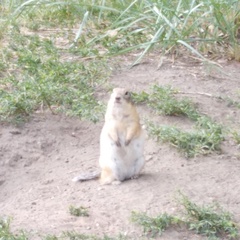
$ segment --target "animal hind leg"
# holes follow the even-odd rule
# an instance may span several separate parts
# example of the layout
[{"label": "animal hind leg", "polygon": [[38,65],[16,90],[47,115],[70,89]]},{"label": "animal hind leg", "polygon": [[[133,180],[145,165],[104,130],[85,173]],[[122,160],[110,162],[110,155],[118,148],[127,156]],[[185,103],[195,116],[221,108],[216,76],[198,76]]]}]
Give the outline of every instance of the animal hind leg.
[{"label": "animal hind leg", "polygon": [[140,173],[143,168],[145,161],[143,156],[141,156],[135,160],[134,173],[132,177],[130,178],[135,179],[136,179],[138,178]]},{"label": "animal hind leg", "polygon": [[115,178],[112,171],[109,167],[106,167],[102,168],[100,179],[100,183],[103,185],[110,184],[114,181]]}]

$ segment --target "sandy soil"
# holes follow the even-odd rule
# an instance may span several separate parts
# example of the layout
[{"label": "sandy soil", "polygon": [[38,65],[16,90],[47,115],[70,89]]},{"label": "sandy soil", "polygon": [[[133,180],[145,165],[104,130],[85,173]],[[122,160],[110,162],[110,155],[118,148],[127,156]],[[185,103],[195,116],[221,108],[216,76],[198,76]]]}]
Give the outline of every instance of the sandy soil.
[{"label": "sandy soil", "polygon": [[[200,156],[193,159],[186,159],[177,150],[166,144],[157,143],[151,139],[147,140],[145,149],[146,163],[143,173],[138,179],[126,181],[120,185],[101,186],[97,180],[75,183],[70,180],[80,173],[98,169],[99,137],[103,121],[97,124],[81,121],[77,119],[46,113],[35,113],[31,121],[18,128],[4,124],[0,124],[0,210],[1,216],[13,216],[12,225],[13,230],[24,229],[29,230],[33,239],[37,239],[39,235],[54,234],[59,235],[62,231],[75,230],[82,233],[115,236],[121,233],[126,234],[131,239],[144,239],[141,228],[130,222],[131,211],[142,211],[153,217],[163,212],[178,214],[179,210],[174,197],[179,189],[193,201],[200,204],[210,203],[216,201],[233,214],[237,222],[240,222],[240,153],[239,146],[230,138],[226,138],[222,145],[222,154],[212,154],[208,156]],[[212,68],[182,59],[174,63],[164,58],[163,65],[158,70],[156,60],[149,57],[149,61],[131,69],[127,67],[128,63],[127,59],[121,69],[114,72],[110,82],[114,86],[127,87],[135,91],[148,90],[152,84],[171,85],[180,90],[193,101],[197,103],[199,109],[224,125],[225,129],[239,130],[240,122],[240,110],[216,98],[207,96],[208,93],[217,96],[228,97],[240,101],[240,63],[235,62],[229,63],[222,61],[223,70]],[[200,236],[180,228],[167,230],[160,239],[174,240],[179,239],[206,239]],[[187,128],[191,127],[189,121],[183,118],[160,116],[159,122]],[[82,206],[89,208],[90,217],[76,217],[69,215],[69,205]],[[144,106],[140,106],[141,119],[154,117],[154,113],[149,111]],[[104,102],[108,97],[108,93],[103,93]]]}]

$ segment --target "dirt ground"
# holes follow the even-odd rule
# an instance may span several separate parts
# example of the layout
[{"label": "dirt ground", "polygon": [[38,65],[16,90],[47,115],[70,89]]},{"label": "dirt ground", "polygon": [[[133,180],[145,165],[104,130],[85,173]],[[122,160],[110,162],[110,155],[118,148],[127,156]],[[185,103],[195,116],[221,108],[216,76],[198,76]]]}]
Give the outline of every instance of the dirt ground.
[{"label": "dirt ground", "polygon": [[[174,148],[166,144],[157,143],[151,139],[147,139],[145,148],[146,164],[142,174],[138,179],[126,181],[120,185],[113,185],[101,186],[97,180],[75,183],[70,180],[82,172],[98,169],[99,137],[103,122],[96,124],[69,117],[40,112],[35,114],[31,121],[18,128],[4,124],[0,124],[0,216],[13,216],[12,225],[13,230],[22,229],[30,231],[31,239],[38,239],[40,235],[54,234],[58,235],[63,231],[74,230],[82,233],[102,235],[116,236],[120,233],[127,235],[131,239],[145,239],[141,228],[130,222],[131,211],[141,211],[153,216],[166,212],[172,214],[179,214],[179,207],[175,200],[176,193],[180,190],[196,203],[204,204],[216,201],[226,210],[234,214],[236,222],[240,222],[240,150],[236,143],[229,137],[223,142],[221,154],[214,153],[208,156],[201,156],[191,159],[186,159]],[[173,63],[168,59],[164,59],[162,66],[158,70],[156,60],[149,57],[148,61],[129,70],[128,61],[124,59],[122,67],[113,73],[111,80],[112,86],[126,87],[134,91],[149,91],[152,84],[171,85],[183,92],[181,96],[186,96],[196,103],[201,112],[207,114],[223,125],[226,130],[240,130],[240,110],[226,102],[207,95],[227,97],[240,101],[240,63],[234,62],[218,61],[224,66],[221,70],[181,59]],[[181,228],[167,230],[159,239],[175,240],[180,239],[206,239],[200,236]],[[183,118],[161,116],[158,123],[179,126],[187,129],[190,125],[189,121]],[[69,205],[88,207],[90,217],[76,217],[69,215]],[[142,119],[155,117],[153,112],[148,110],[143,105],[138,107]],[[107,101],[108,93],[101,93],[103,100]]]}]

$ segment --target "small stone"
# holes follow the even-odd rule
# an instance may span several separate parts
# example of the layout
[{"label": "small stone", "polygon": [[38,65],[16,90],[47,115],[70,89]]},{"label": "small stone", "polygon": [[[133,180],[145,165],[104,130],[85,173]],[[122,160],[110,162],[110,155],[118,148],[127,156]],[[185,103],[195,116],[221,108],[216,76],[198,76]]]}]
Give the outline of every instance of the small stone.
[{"label": "small stone", "polygon": [[14,135],[18,135],[21,134],[21,131],[17,130],[14,130],[9,132]]},{"label": "small stone", "polygon": [[5,181],[6,180],[0,180],[0,185],[3,185]]},{"label": "small stone", "polygon": [[153,158],[153,156],[152,155],[148,155],[147,154],[146,159],[147,162],[152,160]]}]

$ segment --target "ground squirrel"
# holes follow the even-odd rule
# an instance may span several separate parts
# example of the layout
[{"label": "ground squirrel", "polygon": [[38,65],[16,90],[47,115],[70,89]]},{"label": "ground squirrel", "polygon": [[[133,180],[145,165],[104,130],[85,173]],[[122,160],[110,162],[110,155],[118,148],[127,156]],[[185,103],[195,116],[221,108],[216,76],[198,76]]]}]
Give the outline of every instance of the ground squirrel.
[{"label": "ground squirrel", "polygon": [[144,145],[144,132],[140,123],[138,114],[135,106],[132,101],[130,92],[122,88],[114,88],[107,106],[107,110],[105,116],[105,123],[102,129],[100,137],[100,151],[99,164],[101,169],[101,173],[93,173],[89,175],[87,174],[82,175],[73,179],[73,181],[89,180],[100,176],[100,180],[101,184],[119,183],[127,179],[136,178],[142,169],[145,161],[143,153]]}]

